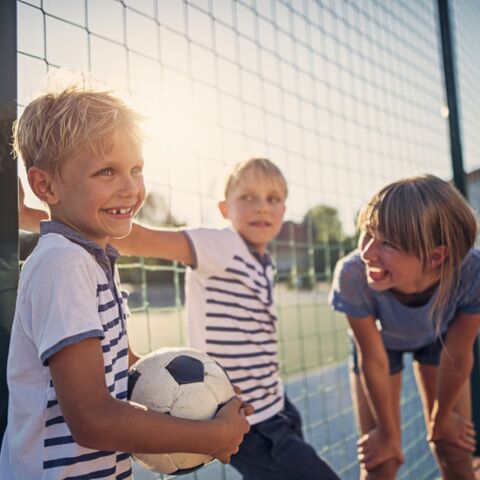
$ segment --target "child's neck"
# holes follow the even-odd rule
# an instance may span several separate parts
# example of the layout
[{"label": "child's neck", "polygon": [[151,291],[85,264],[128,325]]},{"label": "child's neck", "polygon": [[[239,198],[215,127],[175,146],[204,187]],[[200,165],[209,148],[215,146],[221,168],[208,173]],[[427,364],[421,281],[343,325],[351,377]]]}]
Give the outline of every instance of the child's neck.
[{"label": "child's neck", "polygon": [[410,293],[404,293],[391,288],[391,291],[393,294],[402,304],[415,307],[418,306],[422,306],[428,303],[438,287],[439,281],[437,281],[426,289],[420,292]]}]

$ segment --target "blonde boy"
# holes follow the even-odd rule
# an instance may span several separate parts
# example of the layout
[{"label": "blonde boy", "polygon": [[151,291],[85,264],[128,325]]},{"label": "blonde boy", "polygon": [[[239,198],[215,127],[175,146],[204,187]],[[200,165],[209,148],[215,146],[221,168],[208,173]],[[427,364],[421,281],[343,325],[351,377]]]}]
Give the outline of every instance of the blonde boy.
[{"label": "blonde boy", "polygon": [[128,452],[164,452],[181,451],[207,453],[225,462],[235,453],[249,427],[245,415],[252,412],[250,406],[243,410],[240,398],[233,398],[212,421],[188,421],[161,414],[127,401],[127,374],[129,365],[138,358],[129,348],[126,333],[127,303],[119,289],[115,266],[116,251],[108,243],[110,239],[124,237],[130,233],[133,217],[142,204],[145,194],[142,172],[143,164],[137,115],[123,103],[108,93],[71,88],[59,94],[44,95],[27,106],[14,131],[15,150],[25,162],[29,183],[36,196],[48,205],[51,221],[41,223],[41,240],[22,268],[8,361],[7,377],[10,394],[8,422],[0,454],[0,471],[3,478],[28,480],[73,478],[131,479],[131,465]]},{"label": "blonde boy", "polygon": [[273,294],[274,269],[266,247],[281,230],[287,194],[287,184],[280,170],[267,159],[253,158],[236,166],[226,181],[225,198],[218,203],[221,214],[232,223],[232,228],[220,229],[199,228],[179,231],[154,229],[134,224],[131,235],[115,243],[124,254],[150,256],[179,261],[190,266],[186,276],[188,338],[190,346],[204,350],[224,367],[233,383],[241,389],[243,398],[255,406],[255,412],[249,419],[252,427],[231,463],[248,479],[268,480],[297,479],[316,479],[329,480],[339,478],[303,439],[299,413],[285,396],[279,372],[277,353],[276,315]]}]

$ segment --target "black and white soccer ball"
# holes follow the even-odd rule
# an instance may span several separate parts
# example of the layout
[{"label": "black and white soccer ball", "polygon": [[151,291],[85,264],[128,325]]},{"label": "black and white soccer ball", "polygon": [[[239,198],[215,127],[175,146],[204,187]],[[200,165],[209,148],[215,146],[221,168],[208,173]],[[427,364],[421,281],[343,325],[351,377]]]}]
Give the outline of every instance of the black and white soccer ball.
[{"label": "black and white soccer ball", "polygon": [[[217,362],[201,351],[187,348],[161,348],[143,357],[130,368],[128,382],[128,396],[130,400],[146,406],[150,409],[187,419],[203,420],[213,418],[217,412],[234,394],[234,389],[225,372]],[[179,475],[192,472],[213,460],[212,456],[190,453],[146,454],[135,453],[131,457],[145,468],[159,473]]]}]

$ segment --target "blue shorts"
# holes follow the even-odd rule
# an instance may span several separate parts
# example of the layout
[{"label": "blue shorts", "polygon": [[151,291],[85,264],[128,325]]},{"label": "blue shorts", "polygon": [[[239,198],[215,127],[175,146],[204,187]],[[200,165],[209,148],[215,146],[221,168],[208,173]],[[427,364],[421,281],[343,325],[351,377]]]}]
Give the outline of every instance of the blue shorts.
[{"label": "blue shorts", "polygon": [[330,467],[316,453],[314,448],[303,440],[300,414],[293,404],[285,396],[285,409],[274,416],[251,427],[250,431],[245,436],[238,453],[231,457],[231,465],[243,475],[244,480],[340,480]]},{"label": "blue shorts", "polygon": [[[428,365],[439,366],[440,356],[444,341],[444,336],[437,339],[432,343],[426,345],[415,350],[386,350],[389,362],[389,368],[390,376],[400,372],[404,369],[403,354],[406,353],[412,353],[414,360],[421,364]],[[353,372],[358,375],[360,371],[358,363],[358,356],[355,343],[352,339],[351,342],[351,367]]]}]

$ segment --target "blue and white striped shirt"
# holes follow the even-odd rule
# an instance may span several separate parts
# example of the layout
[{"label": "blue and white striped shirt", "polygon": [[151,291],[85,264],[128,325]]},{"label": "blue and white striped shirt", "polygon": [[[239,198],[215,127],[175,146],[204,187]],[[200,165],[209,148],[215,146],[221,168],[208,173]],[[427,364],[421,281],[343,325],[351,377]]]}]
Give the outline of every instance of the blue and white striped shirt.
[{"label": "blue and white striped shirt", "polygon": [[128,347],[126,332],[127,309],[125,300],[118,289],[115,268],[116,251],[109,246],[106,251],[74,230],[58,222],[42,222],[40,242],[25,263],[21,274],[7,368],[7,378],[10,391],[8,421],[0,455],[0,475],[2,479],[42,480],[59,479],[131,479],[131,465],[128,453],[92,450],[78,445],[74,440],[58,403],[48,366],[49,358],[67,346],[91,337],[100,338],[103,353],[106,384],[111,395],[118,399],[127,399]]},{"label": "blue and white striped shirt", "polygon": [[277,355],[277,320],[273,298],[273,266],[268,255],[262,259],[252,252],[239,234],[230,229],[201,229],[184,230],[192,246],[195,257],[194,268],[188,268],[186,280],[188,341],[190,346],[204,351],[222,365],[233,383],[241,388],[243,398],[255,406],[255,414],[249,417],[250,423],[255,424],[268,419],[284,408],[284,395]]}]

